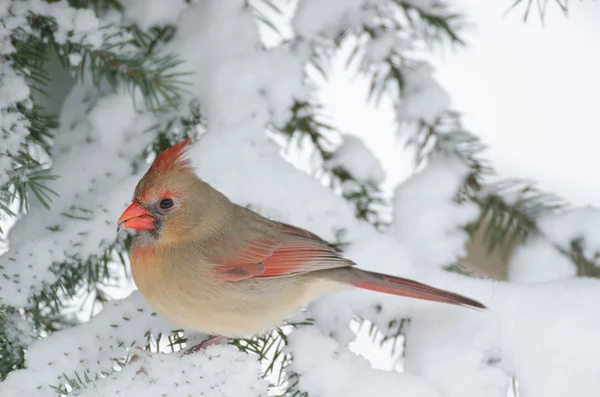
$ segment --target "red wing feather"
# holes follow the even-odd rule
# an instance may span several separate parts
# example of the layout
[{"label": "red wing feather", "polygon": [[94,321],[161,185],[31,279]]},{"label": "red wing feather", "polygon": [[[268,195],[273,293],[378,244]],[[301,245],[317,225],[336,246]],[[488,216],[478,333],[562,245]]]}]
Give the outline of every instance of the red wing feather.
[{"label": "red wing feather", "polygon": [[251,243],[234,258],[229,260],[218,267],[216,271],[218,278],[225,281],[237,281],[257,277],[271,277],[284,276],[334,268],[352,266],[353,262],[343,257],[332,247],[328,245],[326,241],[308,231],[285,224],[281,224],[282,232],[280,240],[258,240]]}]

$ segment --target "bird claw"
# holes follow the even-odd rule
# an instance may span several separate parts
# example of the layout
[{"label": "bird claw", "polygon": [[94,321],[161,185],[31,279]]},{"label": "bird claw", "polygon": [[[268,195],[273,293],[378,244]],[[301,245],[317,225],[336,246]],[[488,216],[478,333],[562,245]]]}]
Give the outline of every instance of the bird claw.
[{"label": "bird claw", "polygon": [[138,361],[141,359],[145,359],[149,356],[149,352],[146,351],[146,350],[139,346],[137,346],[134,348],[140,351],[137,353],[132,355],[129,361],[131,363],[133,363]]},{"label": "bird claw", "polygon": [[140,367],[135,373],[139,375],[141,373],[147,374],[144,364],[147,360],[147,359],[150,355],[150,353],[146,350],[141,347],[137,346],[135,348],[140,351],[139,352],[131,356],[129,363],[132,364],[137,362],[141,360]]},{"label": "bird claw", "polygon": [[218,342],[219,341],[225,337],[222,336],[214,336],[210,338],[209,338],[194,346],[186,350],[183,354],[186,355],[194,353],[207,347]]}]

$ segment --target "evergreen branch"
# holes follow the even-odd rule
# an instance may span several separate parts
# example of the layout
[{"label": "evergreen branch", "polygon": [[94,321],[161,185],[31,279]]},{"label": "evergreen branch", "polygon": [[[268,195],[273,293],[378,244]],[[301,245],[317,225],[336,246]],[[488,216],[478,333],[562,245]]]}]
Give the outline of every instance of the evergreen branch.
[{"label": "evergreen branch", "polygon": [[[326,175],[329,179],[330,187],[340,191],[343,197],[354,204],[356,217],[379,227],[387,225],[381,218],[381,208],[385,202],[378,187],[373,184],[359,181],[346,169],[342,167],[333,167]],[[292,108],[292,116],[286,124],[280,128],[274,127],[276,131],[285,136],[291,141],[297,141],[300,145],[303,137],[308,138],[322,163],[332,158],[334,153],[332,144],[325,134],[338,133],[333,127],[320,120],[315,112],[316,106],[308,102],[295,102]]]},{"label": "evergreen branch", "polygon": [[0,344],[0,382],[4,380],[8,373],[14,370],[24,368],[25,364],[24,356],[26,347],[15,338],[14,331],[13,329],[11,333],[11,324],[9,323],[7,314],[15,315],[16,309],[6,308],[0,305],[0,341],[3,341]]},{"label": "evergreen branch", "polygon": [[415,30],[421,30],[426,39],[441,41],[446,38],[450,40],[451,43],[456,44],[463,45],[464,41],[460,37],[458,32],[463,28],[464,23],[462,14],[450,12],[449,7],[441,2],[437,2],[426,8],[422,8],[409,1],[401,0],[392,0],[403,12],[411,27]]},{"label": "evergreen branch", "polygon": [[10,178],[5,184],[0,186],[0,212],[10,216],[16,216],[15,212],[11,208],[11,204],[18,203],[18,211],[21,212],[29,208],[29,198],[33,195],[45,208],[49,208],[51,201],[59,195],[44,183],[58,178],[50,173],[49,169],[43,169],[44,165],[35,160],[26,151],[21,151],[16,156],[8,155],[13,160],[14,166]]},{"label": "evergreen branch", "polygon": [[271,0],[245,0],[245,6],[251,9],[259,23],[267,27],[274,33],[281,37],[282,36],[281,32],[274,22],[267,16],[269,12],[279,16],[283,15],[282,10]]},{"label": "evergreen branch", "polygon": [[153,26],[147,31],[142,30],[137,25],[133,25],[128,28],[128,30],[133,36],[133,44],[138,48],[143,49],[146,56],[155,55],[157,46],[161,43],[167,43],[174,37],[176,30],[175,26],[171,25],[157,26]]},{"label": "evergreen branch", "polygon": [[417,165],[423,164],[433,152],[440,152],[450,154],[460,159],[471,170],[457,198],[460,202],[466,200],[476,203],[481,210],[478,220],[465,228],[471,235],[485,227],[483,236],[489,252],[499,251],[506,258],[515,246],[523,242],[531,232],[538,232],[536,220],[540,215],[563,208],[567,204],[557,196],[542,192],[526,181],[516,180],[507,180],[485,185],[484,178],[494,175],[490,164],[480,156],[485,147],[479,139],[463,128],[458,113],[449,111],[438,118],[435,123],[429,124],[423,121],[417,123],[406,143],[415,147]]},{"label": "evergreen branch", "polygon": [[502,253],[505,258],[516,246],[524,241],[531,232],[539,232],[536,221],[539,216],[565,207],[565,203],[557,197],[543,192],[521,181],[514,181],[505,181],[487,187],[481,191],[469,197],[471,201],[477,203],[481,209],[481,213],[477,222],[470,226],[471,230],[475,231],[485,227],[484,238],[487,244],[488,252],[498,251]]},{"label": "evergreen branch", "polygon": [[[58,125],[55,117],[45,114],[42,108],[29,99],[14,103],[3,110],[8,114],[12,114],[13,123],[2,127],[2,133],[8,140],[15,140],[11,135],[25,135],[19,147],[7,148],[6,153],[0,153],[0,156],[6,156],[10,161],[12,169],[8,170],[8,179],[0,187],[0,215],[16,215],[10,208],[12,203],[18,200],[20,212],[28,207],[28,198],[32,195],[40,200],[43,206],[48,207],[55,193],[45,186],[44,182],[55,178],[49,174],[44,165],[35,158],[36,148],[40,148],[48,155],[50,151],[50,142],[52,138],[51,129]],[[44,68],[47,61],[47,45],[27,34],[23,27],[19,27],[10,33],[10,40],[15,52],[3,55],[4,61],[9,62],[17,77],[23,79],[31,91],[35,91],[45,95],[45,88],[49,82],[50,78]]]},{"label": "evergreen branch", "polygon": [[271,381],[270,391],[285,390],[281,395],[286,396],[291,394],[297,384],[293,379],[296,379],[298,375],[288,371],[288,368],[293,359],[292,355],[285,352],[288,342],[287,335],[296,328],[303,326],[314,325],[314,320],[310,319],[300,322],[288,322],[284,325],[264,334],[248,338],[233,339],[230,343],[235,346],[241,351],[251,354],[256,354],[263,365],[263,377]]},{"label": "evergreen branch", "polygon": [[582,237],[573,239],[570,243],[570,250],[555,243],[551,243],[558,251],[572,261],[576,268],[576,273],[578,277],[587,277],[600,278],[600,252],[596,252],[593,258],[588,258],[585,254],[585,239]]},{"label": "evergreen branch", "polygon": [[68,0],[70,6],[76,8],[84,8],[88,9],[92,8],[95,12],[96,15],[100,15],[105,14],[108,10],[113,9],[117,11],[122,13],[125,9],[123,5],[117,0]]},{"label": "evergreen branch", "polygon": [[406,334],[407,330],[410,325],[410,318],[402,318],[390,320],[387,325],[387,330],[382,330],[382,329],[366,319],[362,318],[358,318],[359,328],[366,324],[369,324],[369,335],[372,339],[373,342],[377,342],[380,347],[389,342],[392,342],[392,354],[395,353],[398,346],[398,342],[402,339],[401,352],[404,354],[406,346]]},{"label": "evergreen branch", "polygon": [[[88,44],[69,41],[65,43],[59,43],[54,39],[54,34],[59,28],[54,18],[38,15],[31,15],[32,26],[40,33],[39,37],[33,36],[32,40],[37,39],[41,43],[51,45],[58,56],[62,66],[83,81],[86,69],[91,71],[93,81],[97,86],[102,81],[107,81],[115,90],[123,84],[135,98],[135,87],[144,98],[145,106],[152,111],[163,111],[165,104],[175,108],[186,83],[180,78],[190,73],[172,72],[176,67],[182,64],[181,60],[171,54],[161,55],[153,54],[156,43],[169,37],[164,29],[157,28],[144,36],[140,32],[132,38],[124,28],[116,33],[109,33],[109,27],[105,27],[106,32],[101,48],[95,48]],[[146,41],[153,36],[154,40]]]},{"label": "evergreen branch", "polygon": [[48,61],[48,44],[28,33],[23,27],[17,27],[12,33],[10,37],[12,46],[17,50],[10,54],[4,55],[5,60],[10,62],[14,70],[24,77],[27,84],[31,89],[47,96],[45,88],[49,83],[51,79],[44,67]]},{"label": "evergreen branch", "polygon": [[[514,9],[521,5],[525,3],[525,9],[523,15],[523,22],[527,22],[531,9],[534,3],[534,0],[514,0],[512,5],[508,8],[504,15],[506,15]],[[548,2],[547,0],[541,1],[535,1],[542,24],[544,23],[545,18],[547,10]],[[567,16],[569,10],[568,6],[569,4],[569,0],[554,0],[554,2],[559,8],[563,14],[563,15]]]}]

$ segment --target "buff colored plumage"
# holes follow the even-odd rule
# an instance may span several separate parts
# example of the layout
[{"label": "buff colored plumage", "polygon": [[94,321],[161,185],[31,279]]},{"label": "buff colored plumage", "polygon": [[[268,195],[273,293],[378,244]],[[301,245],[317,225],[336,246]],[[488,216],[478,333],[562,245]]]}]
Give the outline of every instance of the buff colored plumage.
[{"label": "buff colored plumage", "polygon": [[322,294],[357,287],[391,294],[479,308],[485,307],[472,299],[405,279],[361,270],[319,237],[303,229],[267,219],[252,211],[231,202],[222,194],[197,177],[184,156],[186,140],[165,151],[154,163],[136,187],[133,202],[119,219],[119,227],[137,229],[130,252],[132,273],[137,287],[151,306],[170,321],[185,328],[205,332],[217,336],[194,348],[200,348],[223,337],[246,336],[262,332],[276,326],[311,300]]}]

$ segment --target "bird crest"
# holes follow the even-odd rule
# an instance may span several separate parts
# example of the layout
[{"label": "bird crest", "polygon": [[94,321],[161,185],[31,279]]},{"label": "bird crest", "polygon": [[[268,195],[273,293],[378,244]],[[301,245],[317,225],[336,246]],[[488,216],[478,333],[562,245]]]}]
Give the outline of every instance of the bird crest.
[{"label": "bird crest", "polygon": [[189,166],[190,160],[184,157],[186,150],[186,146],[190,143],[191,139],[189,137],[162,152],[156,159],[150,168],[150,172],[158,174],[177,168],[183,168]]}]

